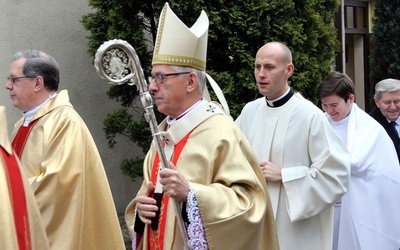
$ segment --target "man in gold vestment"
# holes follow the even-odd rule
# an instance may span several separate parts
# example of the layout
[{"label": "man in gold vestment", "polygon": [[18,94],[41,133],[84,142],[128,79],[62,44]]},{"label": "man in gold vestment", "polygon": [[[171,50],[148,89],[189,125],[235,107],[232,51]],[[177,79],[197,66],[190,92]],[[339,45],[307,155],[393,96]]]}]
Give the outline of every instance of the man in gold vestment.
[{"label": "man in gold vestment", "polygon": [[226,103],[220,99],[222,105],[209,101],[206,92],[206,77],[212,85],[212,80],[205,72],[208,25],[207,15],[203,11],[195,24],[189,29],[179,20],[166,3],[161,15],[153,58],[152,79],[148,90],[153,93],[158,110],[168,116],[159,126],[169,168],[159,168],[160,160],[154,142],[144,161],[144,180],[137,195],[126,209],[126,222],[133,236],[133,249],[183,249],[187,247],[194,249],[278,249],[277,239],[272,211],[266,185],[256,158],[247,140],[229,116]]},{"label": "man in gold vestment", "polygon": [[8,89],[14,106],[23,112],[23,117],[14,125],[12,146],[19,157],[37,201],[43,220],[51,249],[59,250],[96,249],[124,249],[124,243],[111,192],[101,159],[93,139],[86,125],[69,101],[68,92],[64,90],[58,92],[59,82],[59,68],[57,62],[49,55],[39,51],[31,50],[16,53],[10,67],[6,89]]},{"label": "man in gold vestment", "polygon": [[19,162],[12,150],[11,144],[8,137],[7,127],[4,107],[0,106],[0,171],[0,223],[1,227],[0,234],[0,241],[1,249],[14,250],[22,250],[39,249],[44,250],[49,249],[47,238],[37,204],[32,191],[27,181],[19,168]]}]

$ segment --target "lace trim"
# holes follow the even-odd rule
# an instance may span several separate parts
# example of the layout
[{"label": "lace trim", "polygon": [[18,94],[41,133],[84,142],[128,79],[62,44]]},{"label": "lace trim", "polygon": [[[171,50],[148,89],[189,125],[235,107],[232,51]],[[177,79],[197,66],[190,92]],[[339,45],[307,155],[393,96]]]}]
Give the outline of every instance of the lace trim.
[{"label": "lace trim", "polygon": [[[191,249],[196,250],[208,250],[208,246],[202,221],[196,197],[193,188],[189,183],[189,188],[190,190],[187,199],[187,203],[186,210],[188,217],[189,225],[188,223],[187,229],[188,239],[188,243],[191,247]],[[132,233],[132,249],[136,249],[137,245],[137,234],[134,230]],[[137,209],[135,209],[135,219],[136,217]]]},{"label": "lace trim", "polygon": [[187,229],[188,239],[188,243],[192,250],[207,250],[208,246],[205,234],[204,228],[199,209],[196,197],[193,188],[189,183],[189,188],[190,190],[187,199],[187,203],[186,210],[188,217],[189,223]]}]

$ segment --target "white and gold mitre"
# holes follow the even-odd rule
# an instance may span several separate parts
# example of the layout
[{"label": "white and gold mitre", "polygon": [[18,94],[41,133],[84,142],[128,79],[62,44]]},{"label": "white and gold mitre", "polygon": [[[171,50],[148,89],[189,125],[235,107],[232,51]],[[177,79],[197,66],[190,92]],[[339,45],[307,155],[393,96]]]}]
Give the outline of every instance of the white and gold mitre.
[{"label": "white and gold mitre", "polygon": [[202,11],[196,23],[189,29],[175,14],[166,2],[161,13],[159,22],[152,63],[152,65],[159,64],[163,64],[179,66],[186,66],[195,68],[205,72],[206,67],[207,45],[209,21],[206,13]]}]

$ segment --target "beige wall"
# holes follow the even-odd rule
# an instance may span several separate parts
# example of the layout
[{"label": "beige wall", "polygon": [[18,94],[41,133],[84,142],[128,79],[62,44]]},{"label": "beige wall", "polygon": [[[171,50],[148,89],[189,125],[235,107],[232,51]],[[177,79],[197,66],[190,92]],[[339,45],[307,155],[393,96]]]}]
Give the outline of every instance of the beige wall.
[{"label": "beige wall", "polygon": [[355,85],[355,101],[360,108],[365,110],[366,101],[364,95],[365,89],[364,82],[365,84],[364,73],[364,69],[363,65],[364,61],[364,50],[363,37],[360,35],[346,35],[346,44],[348,51],[348,61],[346,64],[346,73],[353,81]]},{"label": "beige wall", "polygon": [[122,213],[128,203],[137,192],[137,186],[140,182],[133,183],[120,173],[119,166],[121,159],[135,156],[135,152],[141,152],[135,146],[122,138],[117,146],[112,150],[108,148],[102,128],[102,122],[106,114],[118,107],[116,103],[108,99],[106,95],[109,85],[105,84],[97,75],[87,52],[87,40],[85,36],[90,35],[84,29],[80,22],[81,16],[91,11],[86,0],[57,1],[45,0],[2,0],[0,14],[0,76],[2,80],[2,87],[0,93],[0,105],[6,106],[9,133],[12,130],[12,125],[21,115],[20,111],[13,107],[7,91],[4,87],[13,53],[27,49],[37,49],[47,52],[57,60],[61,69],[61,78],[60,89],[68,89],[71,101],[75,108],[80,114],[91,131],[98,147],[104,163],[118,212]]}]

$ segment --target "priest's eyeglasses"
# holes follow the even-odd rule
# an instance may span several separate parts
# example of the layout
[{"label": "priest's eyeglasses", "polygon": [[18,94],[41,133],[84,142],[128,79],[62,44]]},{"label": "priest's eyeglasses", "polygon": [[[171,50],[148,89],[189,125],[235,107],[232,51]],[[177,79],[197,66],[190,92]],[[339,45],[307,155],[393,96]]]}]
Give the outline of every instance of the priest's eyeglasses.
[{"label": "priest's eyeglasses", "polygon": [[192,72],[179,72],[177,73],[161,74],[159,74],[151,75],[152,80],[154,80],[157,85],[159,85],[163,83],[165,79],[165,77],[172,76],[174,76],[184,74],[188,74]]},{"label": "priest's eyeglasses", "polygon": [[26,76],[14,77],[8,76],[7,79],[7,81],[10,81],[14,84],[16,80],[22,79],[25,78],[35,78],[35,76]]}]

